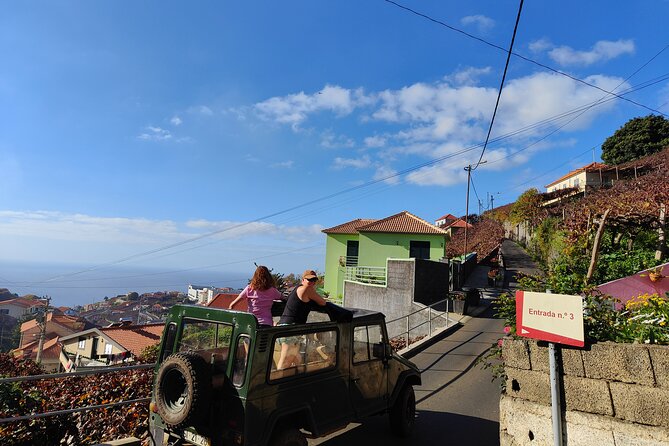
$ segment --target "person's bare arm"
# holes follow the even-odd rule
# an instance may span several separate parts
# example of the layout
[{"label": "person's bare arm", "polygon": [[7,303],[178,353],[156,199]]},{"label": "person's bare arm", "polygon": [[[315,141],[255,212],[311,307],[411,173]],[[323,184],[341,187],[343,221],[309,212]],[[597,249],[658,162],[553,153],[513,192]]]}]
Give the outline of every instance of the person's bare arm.
[{"label": "person's bare arm", "polygon": [[307,290],[307,296],[309,300],[313,301],[319,305],[320,306],[325,306],[326,302],[324,298],[319,294],[318,293],[315,288],[309,287]]},{"label": "person's bare arm", "polygon": [[231,309],[233,309],[234,305],[238,303],[245,295],[245,293],[246,289],[245,289],[231,302],[228,308]]}]

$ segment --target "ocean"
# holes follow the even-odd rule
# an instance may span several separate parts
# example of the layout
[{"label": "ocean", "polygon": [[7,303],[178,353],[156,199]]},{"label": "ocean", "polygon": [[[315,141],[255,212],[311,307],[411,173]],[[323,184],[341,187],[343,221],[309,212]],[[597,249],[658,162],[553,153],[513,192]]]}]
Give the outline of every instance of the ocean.
[{"label": "ocean", "polygon": [[254,271],[243,272],[204,270],[193,270],[173,268],[135,268],[127,266],[109,266],[98,269],[83,265],[42,264],[13,262],[0,262],[0,288],[6,288],[20,296],[28,294],[52,297],[52,305],[73,307],[103,300],[107,297],[112,297],[134,291],[141,293],[156,291],[178,291],[186,293],[189,285],[240,288],[244,287]]}]

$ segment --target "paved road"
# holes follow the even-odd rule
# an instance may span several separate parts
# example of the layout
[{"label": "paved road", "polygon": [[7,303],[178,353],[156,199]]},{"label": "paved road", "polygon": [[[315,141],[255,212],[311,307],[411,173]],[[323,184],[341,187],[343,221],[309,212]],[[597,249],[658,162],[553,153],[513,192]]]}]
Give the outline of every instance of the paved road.
[{"label": "paved road", "polygon": [[491,372],[475,364],[477,358],[489,349],[503,334],[503,322],[493,318],[489,307],[484,313],[467,321],[465,325],[412,358],[422,371],[423,385],[416,388],[417,408],[416,431],[410,439],[398,439],[390,433],[387,416],[372,418],[361,425],[351,424],[347,430],[323,439],[309,440],[309,445],[338,446],[367,445],[381,445],[386,446],[448,444],[472,446],[494,446],[499,444],[499,382],[491,382]]}]

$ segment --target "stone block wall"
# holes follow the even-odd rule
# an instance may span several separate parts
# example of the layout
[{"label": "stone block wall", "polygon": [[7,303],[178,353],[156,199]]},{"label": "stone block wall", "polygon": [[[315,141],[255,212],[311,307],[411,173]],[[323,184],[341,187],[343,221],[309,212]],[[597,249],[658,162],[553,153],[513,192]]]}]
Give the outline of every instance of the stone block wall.
[{"label": "stone block wall", "polygon": [[[604,342],[581,349],[561,347],[562,380],[561,397],[562,401],[564,445],[632,446],[669,445],[669,346],[620,344]],[[548,364],[548,347],[532,340],[505,338],[503,346],[503,357],[507,375],[506,390],[500,401],[500,446],[541,445],[554,445],[551,415],[551,397]]]}]

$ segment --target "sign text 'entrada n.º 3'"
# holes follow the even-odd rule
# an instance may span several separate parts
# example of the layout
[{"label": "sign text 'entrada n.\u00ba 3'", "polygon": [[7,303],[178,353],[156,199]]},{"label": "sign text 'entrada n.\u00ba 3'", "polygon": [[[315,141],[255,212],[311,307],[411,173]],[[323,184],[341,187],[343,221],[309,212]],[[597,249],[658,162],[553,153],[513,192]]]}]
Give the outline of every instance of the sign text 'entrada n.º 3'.
[{"label": "sign text 'entrada n.\u00ba 3'", "polygon": [[516,291],[516,309],[517,335],[557,343],[582,347],[584,343],[584,334],[582,300],[581,296],[521,291]]}]

